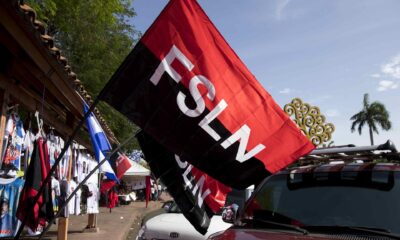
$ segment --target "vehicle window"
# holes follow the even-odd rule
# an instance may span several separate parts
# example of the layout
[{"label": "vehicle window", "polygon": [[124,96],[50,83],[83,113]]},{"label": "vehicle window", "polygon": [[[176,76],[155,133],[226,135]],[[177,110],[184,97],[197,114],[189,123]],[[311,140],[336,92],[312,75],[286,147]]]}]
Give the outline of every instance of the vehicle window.
[{"label": "vehicle window", "polygon": [[318,173],[279,175],[270,177],[249,202],[243,216],[248,219],[257,218],[268,220],[280,221],[284,223],[295,223],[301,226],[338,226],[365,227],[390,230],[391,232],[400,234],[400,191],[400,172],[352,172],[338,173]]}]

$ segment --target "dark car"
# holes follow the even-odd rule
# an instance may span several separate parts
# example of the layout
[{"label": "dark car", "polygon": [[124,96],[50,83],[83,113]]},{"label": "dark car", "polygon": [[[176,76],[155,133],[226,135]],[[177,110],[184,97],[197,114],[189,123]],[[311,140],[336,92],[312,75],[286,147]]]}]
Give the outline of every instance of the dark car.
[{"label": "dark car", "polygon": [[284,170],[267,178],[258,186],[235,222],[234,226],[227,230],[213,235],[208,239],[299,239],[400,239],[400,164],[395,163],[400,161],[400,156],[393,145],[389,142],[383,145],[367,147],[354,147],[332,148],[316,150],[310,155],[300,160],[298,166]]}]

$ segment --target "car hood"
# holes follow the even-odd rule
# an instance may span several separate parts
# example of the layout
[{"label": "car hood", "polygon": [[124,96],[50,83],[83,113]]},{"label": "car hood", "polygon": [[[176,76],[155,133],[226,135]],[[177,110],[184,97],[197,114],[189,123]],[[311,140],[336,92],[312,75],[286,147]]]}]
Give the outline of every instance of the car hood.
[{"label": "car hood", "polygon": [[206,239],[210,235],[220,231],[223,231],[231,226],[231,224],[225,223],[219,215],[216,215],[211,218],[210,225],[206,234],[202,235],[198,233],[186,218],[182,214],[170,213],[165,213],[154,217],[145,223],[145,237],[151,239],[151,238],[164,239],[170,239],[170,235],[173,233],[179,234],[179,239],[189,239],[193,240],[200,239]]},{"label": "car hood", "polygon": [[338,239],[333,236],[331,237],[322,234],[302,235],[301,233],[285,231],[286,230],[273,230],[251,229],[242,229],[233,228],[226,230],[223,234],[210,238],[216,240],[224,239],[229,240],[233,239],[238,240],[260,240],[262,239],[275,240],[321,240]]}]

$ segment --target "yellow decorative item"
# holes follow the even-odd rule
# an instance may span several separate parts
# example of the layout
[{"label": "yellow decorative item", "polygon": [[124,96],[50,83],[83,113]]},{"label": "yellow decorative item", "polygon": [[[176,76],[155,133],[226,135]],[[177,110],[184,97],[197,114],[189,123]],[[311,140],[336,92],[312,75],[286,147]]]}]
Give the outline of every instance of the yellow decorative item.
[{"label": "yellow decorative item", "polygon": [[287,113],[314,145],[318,146],[323,144],[331,140],[332,134],[335,129],[334,125],[331,123],[325,123],[325,116],[321,114],[319,108],[303,102],[300,98],[294,98],[292,102],[284,106],[284,111]]}]

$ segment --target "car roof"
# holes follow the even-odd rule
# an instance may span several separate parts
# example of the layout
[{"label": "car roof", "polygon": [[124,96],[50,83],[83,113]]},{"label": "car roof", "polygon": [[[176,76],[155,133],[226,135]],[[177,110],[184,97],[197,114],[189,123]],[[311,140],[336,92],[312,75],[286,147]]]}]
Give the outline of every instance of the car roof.
[{"label": "car roof", "polygon": [[320,172],[335,172],[374,171],[400,171],[400,155],[392,141],[387,141],[386,143],[378,145],[357,147],[353,145],[337,146],[332,147],[318,148],[309,154],[302,157],[292,165],[277,174],[297,173]]},{"label": "car roof", "polygon": [[400,171],[400,163],[376,163],[372,162],[362,163],[344,163],[346,162],[340,163],[337,162],[335,163],[318,164],[310,165],[300,166],[288,168],[277,173],[278,174],[287,174],[292,173],[290,174],[301,173],[314,173],[335,172],[349,172],[372,171]]}]

